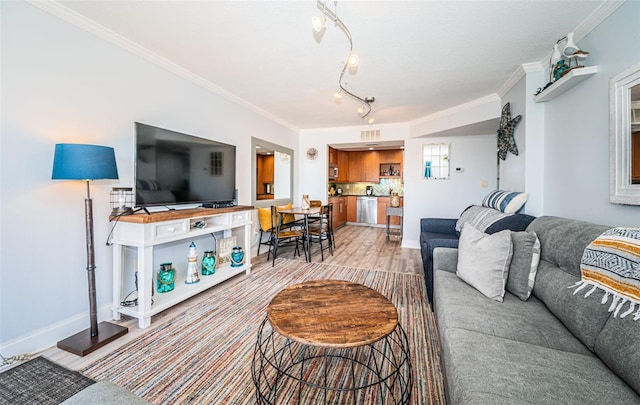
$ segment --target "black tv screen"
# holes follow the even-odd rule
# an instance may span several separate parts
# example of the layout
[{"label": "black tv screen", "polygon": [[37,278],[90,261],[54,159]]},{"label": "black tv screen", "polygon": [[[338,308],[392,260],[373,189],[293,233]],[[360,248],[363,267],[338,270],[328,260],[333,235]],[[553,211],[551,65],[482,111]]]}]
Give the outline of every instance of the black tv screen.
[{"label": "black tv screen", "polygon": [[136,207],[142,207],[163,205],[196,204],[211,207],[234,204],[235,194],[236,146],[156,127],[136,122],[136,153],[135,168],[136,190]]}]

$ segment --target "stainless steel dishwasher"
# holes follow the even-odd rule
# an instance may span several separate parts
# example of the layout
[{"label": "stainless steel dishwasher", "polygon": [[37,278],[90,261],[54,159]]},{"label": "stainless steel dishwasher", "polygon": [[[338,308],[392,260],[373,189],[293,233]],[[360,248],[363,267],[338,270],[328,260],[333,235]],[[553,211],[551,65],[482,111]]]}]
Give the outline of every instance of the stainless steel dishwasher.
[{"label": "stainless steel dishwasher", "polygon": [[357,203],[356,220],[358,223],[377,224],[377,197],[357,196]]}]

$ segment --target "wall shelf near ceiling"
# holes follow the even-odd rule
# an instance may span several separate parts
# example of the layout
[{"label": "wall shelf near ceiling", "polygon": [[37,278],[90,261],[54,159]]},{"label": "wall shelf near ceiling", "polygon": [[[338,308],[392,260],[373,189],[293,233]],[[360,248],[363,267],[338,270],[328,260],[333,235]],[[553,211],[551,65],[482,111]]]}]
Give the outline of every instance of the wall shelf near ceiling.
[{"label": "wall shelf near ceiling", "polygon": [[534,95],[534,100],[536,103],[550,101],[574,87],[597,72],[597,66],[587,66],[589,67],[578,68],[574,68],[535,97]]}]

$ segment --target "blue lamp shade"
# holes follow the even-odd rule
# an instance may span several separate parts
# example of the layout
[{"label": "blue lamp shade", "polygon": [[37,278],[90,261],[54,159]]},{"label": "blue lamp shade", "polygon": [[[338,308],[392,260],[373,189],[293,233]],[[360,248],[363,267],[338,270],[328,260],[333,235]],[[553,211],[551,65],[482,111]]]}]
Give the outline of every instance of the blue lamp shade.
[{"label": "blue lamp shade", "polygon": [[109,179],[118,179],[118,175],[114,149],[110,147],[96,145],[78,144],[56,144],[53,164],[52,179],[67,180],[86,180]]}]

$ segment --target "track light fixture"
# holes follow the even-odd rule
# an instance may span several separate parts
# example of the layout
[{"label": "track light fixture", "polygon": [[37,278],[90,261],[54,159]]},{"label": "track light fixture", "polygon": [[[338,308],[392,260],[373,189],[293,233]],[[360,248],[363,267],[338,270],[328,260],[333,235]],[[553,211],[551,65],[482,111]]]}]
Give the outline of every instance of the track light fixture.
[{"label": "track light fixture", "polygon": [[313,29],[317,32],[321,32],[325,27],[326,29],[326,18],[323,16],[314,16],[312,19],[312,23]]},{"label": "track light fixture", "polygon": [[[338,94],[343,93],[363,104],[358,109],[358,113],[363,119],[371,113],[372,108],[371,104],[375,101],[375,97],[361,97],[347,90],[343,84],[343,80],[345,72],[348,67],[356,67],[359,63],[359,58],[353,51],[353,42],[351,34],[346,26],[337,16],[337,1],[334,1],[334,11],[327,8],[326,4],[319,0],[317,0],[317,7],[322,13],[321,17],[316,16],[312,18],[313,27],[316,32],[320,32],[325,28],[326,20],[325,16],[331,19],[343,32],[346,36],[349,42],[349,51],[344,65],[339,76],[338,82],[340,90],[334,94],[335,100],[339,99]],[[369,123],[374,122],[370,118]]]}]

